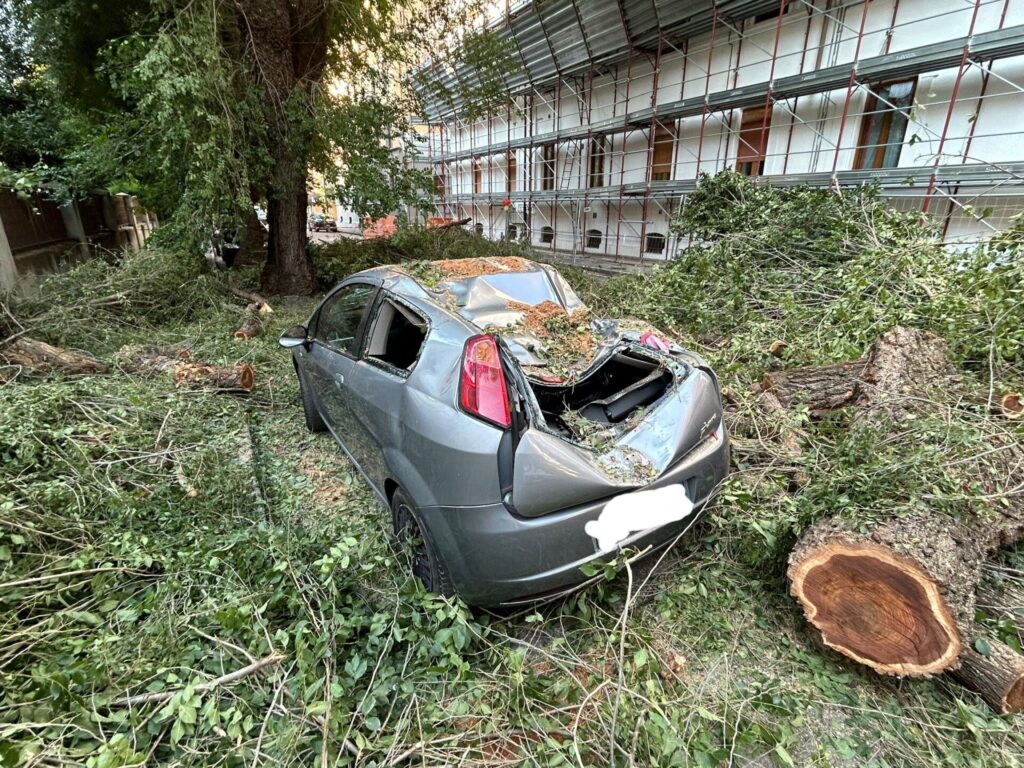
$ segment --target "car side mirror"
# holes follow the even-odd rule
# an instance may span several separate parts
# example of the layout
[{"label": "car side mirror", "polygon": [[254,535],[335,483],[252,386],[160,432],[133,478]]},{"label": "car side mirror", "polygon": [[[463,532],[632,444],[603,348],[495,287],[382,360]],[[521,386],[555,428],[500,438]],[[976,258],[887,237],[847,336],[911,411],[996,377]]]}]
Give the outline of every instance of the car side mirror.
[{"label": "car side mirror", "polygon": [[308,331],[306,327],[302,325],[295,325],[284,331],[279,338],[279,345],[284,348],[294,348],[307,343],[308,339]]}]

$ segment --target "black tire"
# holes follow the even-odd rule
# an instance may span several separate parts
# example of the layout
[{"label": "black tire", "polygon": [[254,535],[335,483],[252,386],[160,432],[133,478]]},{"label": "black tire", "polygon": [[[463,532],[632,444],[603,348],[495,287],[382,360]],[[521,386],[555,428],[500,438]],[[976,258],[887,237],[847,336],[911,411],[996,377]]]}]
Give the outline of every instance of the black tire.
[{"label": "black tire", "polygon": [[326,431],[326,425],[315,405],[313,394],[305,376],[297,370],[297,374],[300,388],[300,393],[306,425],[309,431],[316,433]]},{"label": "black tire", "polygon": [[428,591],[451,597],[454,591],[443,563],[436,553],[430,541],[429,535],[414,506],[399,487],[392,496],[391,507],[395,534],[399,544],[403,546],[408,545],[411,549],[411,568],[413,575],[420,580]]}]

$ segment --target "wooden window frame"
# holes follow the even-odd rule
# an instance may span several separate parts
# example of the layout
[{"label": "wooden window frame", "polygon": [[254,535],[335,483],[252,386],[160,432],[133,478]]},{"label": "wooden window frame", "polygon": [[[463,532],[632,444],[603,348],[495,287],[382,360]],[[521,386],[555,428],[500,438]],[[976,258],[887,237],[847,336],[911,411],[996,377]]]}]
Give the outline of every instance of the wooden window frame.
[{"label": "wooden window frame", "polygon": [[556,164],[557,155],[556,144],[550,143],[542,146],[541,167],[541,187],[543,191],[549,191],[554,190],[555,186]]},{"label": "wooden window frame", "polygon": [[[672,177],[675,159],[676,142],[678,138],[676,130],[658,123],[655,127],[654,137],[651,143],[650,164],[648,171],[648,181],[669,181]],[[667,159],[665,150],[659,151],[659,146],[663,148],[667,146]]]},{"label": "wooden window frame", "polygon": [[[742,175],[753,176],[763,175],[767,156],[768,141],[771,127],[772,110],[770,106],[751,106],[743,109],[741,116],[737,154],[736,171]],[[750,139],[751,133],[759,141],[758,146],[754,146]]]},{"label": "wooden window frame", "polygon": [[607,136],[603,134],[598,134],[590,138],[588,170],[588,188],[600,188],[606,186],[606,166],[605,159],[610,153],[610,144]]},{"label": "wooden window frame", "polygon": [[[882,89],[894,85],[905,83],[912,83],[907,110],[906,122],[903,127],[903,134],[895,144],[903,145],[910,119],[909,113],[913,107],[918,82],[918,78],[914,77],[909,79],[890,80],[873,83],[869,86],[869,92],[865,103],[858,135],[857,146],[852,167],[856,170],[868,170],[898,167],[899,155],[893,165],[888,166],[884,164],[886,151],[890,145],[889,140],[896,114],[902,110],[881,102],[876,94]],[[868,136],[876,119],[881,119],[883,123],[876,143],[869,145]]]}]

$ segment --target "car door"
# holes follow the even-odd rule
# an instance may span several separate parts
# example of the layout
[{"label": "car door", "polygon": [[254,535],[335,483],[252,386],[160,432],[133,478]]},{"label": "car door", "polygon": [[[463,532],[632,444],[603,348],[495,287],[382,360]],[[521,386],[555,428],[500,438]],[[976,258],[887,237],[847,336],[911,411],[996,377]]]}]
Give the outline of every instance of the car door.
[{"label": "car door", "polygon": [[325,300],[316,315],[313,325],[310,351],[311,363],[308,368],[324,419],[341,442],[348,448],[347,433],[351,417],[351,391],[347,385],[360,350],[367,315],[378,289],[376,285],[357,282],[345,285],[338,289]]},{"label": "car door", "polygon": [[351,391],[351,433],[354,441],[348,447],[371,480],[381,488],[389,474],[386,455],[387,448],[401,449],[407,382],[417,362],[429,329],[428,320],[400,299],[382,290],[368,321],[363,353],[351,369],[348,385]]}]

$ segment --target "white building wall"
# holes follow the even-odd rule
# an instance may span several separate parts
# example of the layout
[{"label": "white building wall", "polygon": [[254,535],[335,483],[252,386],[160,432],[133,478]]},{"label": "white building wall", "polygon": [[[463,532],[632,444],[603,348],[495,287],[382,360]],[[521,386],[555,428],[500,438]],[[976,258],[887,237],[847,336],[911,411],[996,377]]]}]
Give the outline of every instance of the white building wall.
[{"label": "white building wall", "polygon": [[[465,124],[458,120],[446,127],[443,148],[436,132],[431,134],[431,154],[480,152],[482,147],[512,139],[536,137],[614,119],[659,104],[723,92],[864,59],[1024,23],[1024,0],[874,0],[835,6],[827,15],[812,12],[806,4],[793,2],[785,16],[731,23],[688,40],[682,50],[664,47],[656,74],[654,53],[604,68],[599,74],[566,77],[561,84],[522,96],[507,113]],[[524,211],[523,193],[542,190],[542,146],[515,150],[516,166],[512,211],[505,215],[499,200],[458,209],[479,218],[488,236],[504,236],[509,223],[531,223],[530,241],[541,246],[541,226],[554,227],[554,248],[639,255],[650,232],[668,235],[668,212],[679,200],[651,199],[647,205],[614,189],[622,185],[645,185],[649,172],[649,131],[644,125],[609,133],[603,187],[588,191],[589,146],[585,138],[557,144],[554,188],[570,194],[556,203],[536,199],[529,217]],[[960,80],[952,110],[950,104],[957,81],[957,67],[918,75],[914,102],[897,166],[925,170],[936,164],[1024,162],[1024,56],[984,64],[990,71],[983,93],[983,66],[971,65]],[[778,100],[771,106],[764,175],[829,173],[853,168],[871,82],[828,92]],[[688,116],[667,124],[676,131],[671,178],[687,179],[736,167],[743,109],[718,110],[712,101],[706,114]],[[480,157],[480,195],[505,196],[508,165],[505,151]],[[473,161],[462,159],[447,164],[447,195],[457,197],[474,195]],[[946,222],[950,237],[992,230],[960,210]],[[1020,199],[1004,195],[994,218],[1007,219]],[[586,248],[586,231],[592,229],[602,232],[600,247]]]}]

